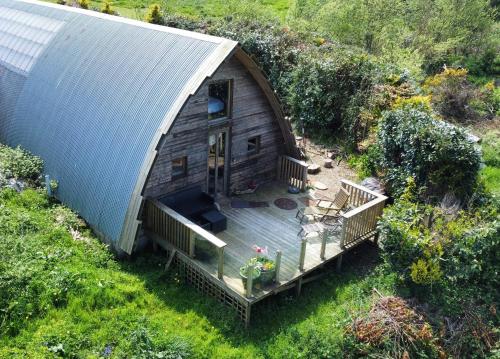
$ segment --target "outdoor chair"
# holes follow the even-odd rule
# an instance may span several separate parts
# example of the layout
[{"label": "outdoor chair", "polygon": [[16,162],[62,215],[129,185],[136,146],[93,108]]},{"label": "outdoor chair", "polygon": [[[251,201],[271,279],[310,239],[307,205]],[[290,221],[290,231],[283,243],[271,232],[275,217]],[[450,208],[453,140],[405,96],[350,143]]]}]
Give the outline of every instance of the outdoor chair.
[{"label": "outdoor chair", "polygon": [[306,216],[313,216],[314,220],[319,220],[320,222],[324,222],[329,220],[338,218],[341,210],[345,207],[349,199],[350,195],[348,191],[343,188],[339,188],[341,189],[337,192],[333,201],[321,200],[322,199],[316,200],[315,206],[310,206],[303,208],[299,208],[296,214],[296,218],[298,218],[301,224]]},{"label": "outdoor chair", "polygon": [[340,231],[342,223],[340,218],[336,218],[335,222],[328,224],[324,222],[315,222],[307,224],[301,226],[301,230],[296,234],[300,237],[306,237],[310,234],[315,232],[321,235],[323,233],[326,231],[330,234]]}]

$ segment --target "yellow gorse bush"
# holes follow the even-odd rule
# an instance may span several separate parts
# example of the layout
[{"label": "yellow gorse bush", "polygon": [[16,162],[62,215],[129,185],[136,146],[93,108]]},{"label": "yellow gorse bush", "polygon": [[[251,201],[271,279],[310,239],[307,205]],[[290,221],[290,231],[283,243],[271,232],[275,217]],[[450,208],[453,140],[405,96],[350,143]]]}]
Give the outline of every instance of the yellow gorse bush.
[{"label": "yellow gorse bush", "polygon": [[463,79],[468,75],[468,70],[464,68],[451,68],[445,67],[441,73],[437,74],[426,79],[423,85],[423,89],[428,89],[433,87],[440,86],[443,82],[447,80],[458,79]]}]

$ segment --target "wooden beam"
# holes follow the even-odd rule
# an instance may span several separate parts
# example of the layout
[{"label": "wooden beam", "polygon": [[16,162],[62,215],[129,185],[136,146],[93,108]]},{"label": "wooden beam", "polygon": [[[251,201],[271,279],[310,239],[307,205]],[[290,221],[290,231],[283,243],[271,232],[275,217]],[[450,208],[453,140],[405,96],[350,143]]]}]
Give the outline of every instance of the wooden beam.
[{"label": "wooden beam", "polygon": [[251,306],[253,306],[249,303],[247,303],[245,311],[245,327],[247,330],[250,324],[251,312]]},{"label": "wooden beam", "polygon": [[170,253],[169,257],[164,270],[167,271],[170,267],[177,252],[176,248],[175,250],[174,248]]},{"label": "wooden beam", "polygon": [[337,272],[340,272],[341,271],[342,261],[342,254],[337,257],[336,268]]},{"label": "wooden beam", "polygon": [[282,252],[279,250],[276,251],[275,268],[275,281],[278,285],[280,282],[280,276],[281,262]]},{"label": "wooden beam", "polygon": [[224,267],[224,247],[219,247],[218,250],[218,277],[221,281],[223,279]]},{"label": "wooden beam", "polygon": [[325,260],[326,243],[327,241],[328,236],[328,232],[325,228],[322,232],[322,235],[321,240],[322,238],[321,245],[320,258],[321,260]]},{"label": "wooden beam", "polygon": [[249,298],[252,296],[253,282],[253,274],[254,266],[253,264],[249,264],[247,268],[247,274],[246,272],[247,277],[246,288],[246,297]]},{"label": "wooden beam", "polygon": [[301,292],[301,290],[303,282],[303,277],[299,277],[297,281],[296,288],[296,295],[297,297],[300,296]]},{"label": "wooden beam", "polygon": [[188,255],[192,258],[196,257],[195,256],[195,247],[196,235],[194,231],[190,230],[189,243],[189,251]]},{"label": "wooden beam", "polygon": [[300,255],[299,262],[299,270],[303,272],[304,270],[304,266],[306,251],[307,242],[306,238],[302,238]]}]

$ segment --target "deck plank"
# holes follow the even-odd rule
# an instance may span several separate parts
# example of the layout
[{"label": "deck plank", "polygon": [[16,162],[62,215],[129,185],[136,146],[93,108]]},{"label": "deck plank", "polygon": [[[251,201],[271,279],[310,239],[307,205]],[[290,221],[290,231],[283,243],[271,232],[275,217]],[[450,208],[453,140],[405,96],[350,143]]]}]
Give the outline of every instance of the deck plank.
[{"label": "deck plank", "polygon": [[[254,292],[253,301],[270,294],[279,286],[285,286],[306,272],[314,269],[325,262],[320,259],[321,243],[320,238],[313,238],[308,241],[305,259],[305,268],[304,272],[299,271],[300,239],[297,235],[301,228],[299,221],[295,217],[297,209],[293,210],[283,210],[274,205],[275,200],[282,197],[293,199],[301,207],[305,206],[298,198],[306,196],[305,192],[296,195],[287,193],[286,186],[274,183],[261,186],[255,193],[237,196],[239,199],[251,201],[265,201],[269,203],[269,207],[252,208],[232,208],[228,198],[224,198],[219,201],[222,213],[227,217],[227,229],[216,236],[228,244],[225,248],[224,281],[227,286],[243,296],[245,292],[239,274],[239,268],[250,258],[256,255],[252,247],[256,245],[263,247],[267,247],[271,258],[275,256],[277,250],[281,250],[282,254],[280,277],[280,285],[276,285],[269,288],[257,288]],[[328,240],[325,253],[326,260],[331,259],[342,253],[338,238],[333,237]],[[212,275],[216,274],[217,260],[211,260],[203,264]]]}]

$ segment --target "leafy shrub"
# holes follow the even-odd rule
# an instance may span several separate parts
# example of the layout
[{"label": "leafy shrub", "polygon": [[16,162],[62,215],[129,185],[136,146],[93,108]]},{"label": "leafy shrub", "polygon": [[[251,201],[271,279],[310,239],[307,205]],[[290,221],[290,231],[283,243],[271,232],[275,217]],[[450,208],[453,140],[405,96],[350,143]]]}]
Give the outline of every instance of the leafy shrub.
[{"label": "leafy shrub", "polygon": [[492,301],[498,300],[495,289],[500,285],[498,278],[496,253],[500,252],[500,225],[499,206],[494,200],[487,205],[470,213],[461,211],[455,217],[438,208],[416,202],[416,188],[411,181],[402,197],[391,206],[385,209],[379,224],[379,228],[384,260],[399,274],[403,280],[416,290],[424,289],[423,294],[429,294],[432,287],[436,293],[434,300],[449,302],[448,309],[452,309],[450,305],[465,299],[463,288],[474,288],[470,296]]},{"label": "leafy shrub", "polygon": [[132,332],[130,336],[131,352],[133,353],[133,357],[139,359],[159,358],[166,359],[183,359],[192,357],[191,345],[183,339],[179,337],[175,337],[171,338],[167,341],[160,343],[155,342],[151,337],[148,330],[145,326],[145,319],[139,320],[139,326]]},{"label": "leafy shrub", "polygon": [[293,32],[274,23],[263,23],[258,21],[239,19],[228,19],[228,21],[215,23],[209,30],[212,34],[230,38],[239,42],[244,50],[254,59],[266,75],[273,87],[281,98],[286,100],[291,80],[291,74],[299,61],[300,54],[308,51],[308,46]]},{"label": "leafy shrub", "polygon": [[491,82],[486,83],[482,88],[477,90],[477,97],[471,101],[471,106],[477,113],[481,118],[488,119],[492,119],[496,116],[500,116],[500,90],[495,85],[493,81],[489,81]]},{"label": "leafy shrub", "polygon": [[111,2],[110,2],[106,0],[103,4],[100,10],[101,10],[101,12],[106,14],[113,15],[117,15],[116,11],[112,8]]},{"label": "leafy shrub", "polygon": [[413,109],[418,110],[423,112],[432,113],[431,100],[431,96],[413,96],[408,98],[399,97],[395,100],[393,104],[392,109],[396,110],[399,109]]},{"label": "leafy shrub", "polygon": [[353,141],[356,141],[360,115],[374,84],[374,65],[366,56],[342,50],[334,51],[330,53],[320,53],[303,57],[294,71],[288,99],[292,116],[295,121],[301,123],[307,128],[312,129],[333,131],[342,129],[352,137]]},{"label": "leafy shrub", "polygon": [[381,155],[381,167],[385,174],[385,178],[393,195],[399,196],[405,187],[407,178],[410,177],[414,178],[418,188],[425,187],[427,191],[427,196],[439,198],[449,191],[462,198],[471,193],[477,178],[480,164],[480,155],[463,130],[435,119],[429,114],[415,110],[406,109],[387,112],[384,116],[379,126],[378,139]]},{"label": "leafy shrub", "polygon": [[491,119],[498,115],[500,110],[500,94],[493,81],[488,82],[481,87],[476,86],[469,80],[468,69],[445,67],[443,71],[429,78],[424,82],[423,87],[430,95],[433,106],[445,119],[461,122],[465,122],[480,119]]},{"label": "leafy shrub", "polygon": [[28,180],[37,181],[43,169],[43,161],[38,157],[19,147],[14,149],[0,144],[0,173],[4,173],[8,177],[13,177]]},{"label": "leafy shrub", "polygon": [[149,23],[161,25],[164,24],[164,18],[159,4],[154,3],[150,5],[146,14],[144,20]]},{"label": "leafy shrub", "polygon": [[87,0],[78,0],[78,4],[80,8],[84,9],[88,9],[89,7],[89,1]]}]

